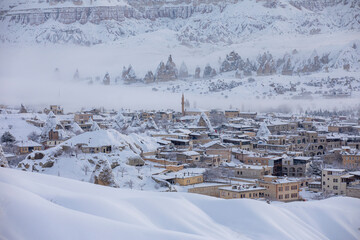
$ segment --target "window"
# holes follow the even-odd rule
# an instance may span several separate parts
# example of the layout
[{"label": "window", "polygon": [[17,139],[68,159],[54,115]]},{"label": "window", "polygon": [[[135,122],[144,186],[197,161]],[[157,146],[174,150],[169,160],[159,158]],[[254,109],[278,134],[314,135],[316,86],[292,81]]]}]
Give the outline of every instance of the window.
[{"label": "window", "polygon": [[334,191],[335,190],[338,190],[338,186],[333,186]]},{"label": "window", "polygon": [[285,191],[289,191],[289,186],[285,186]]},{"label": "window", "polygon": [[334,184],[336,182],[337,184],[338,180],[339,179],[333,179]]},{"label": "window", "polygon": [[291,188],[291,190],[296,190],[297,189],[297,185],[292,185]]},{"label": "window", "polygon": [[291,198],[297,198],[297,193],[292,193],[291,196]]},{"label": "window", "polygon": [[283,187],[279,187],[278,189],[279,191],[283,191]]},{"label": "window", "polygon": [[283,195],[279,195],[279,199],[283,199]]},{"label": "window", "polygon": [[232,197],[235,198],[236,198],[237,194],[235,193],[234,192]]},{"label": "window", "polygon": [[289,198],[289,194],[285,194],[285,199],[288,199]]},{"label": "window", "polygon": [[249,197],[250,199],[252,195],[252,194],[250,192]]}]

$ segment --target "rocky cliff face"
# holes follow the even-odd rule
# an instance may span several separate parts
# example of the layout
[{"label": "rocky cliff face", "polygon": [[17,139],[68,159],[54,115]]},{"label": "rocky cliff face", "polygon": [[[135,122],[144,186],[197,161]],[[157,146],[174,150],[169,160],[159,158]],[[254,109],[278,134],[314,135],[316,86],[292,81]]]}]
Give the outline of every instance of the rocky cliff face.
[{"label": "rocky cliff face", "polygon": [[314,0],[316,1],[308,0],[290,0],[289,3],[296,7],[301,8],[303,7],[307,9],[312,10],[318,11],[319,10],[323,10],[324,8],[331,7],[335,6],[339,4],[346,5],[348,4],[353,8],[357,6],[355,5],[359,6],[360,2],[359,1],[349,0]]},{"label": "rocky cliff face", "polygon": [[163,29],[169,29],[176,32],[178,41],[183,44],[192,45],[199,43],[223,43],[230,44],[244,38],[248,38],[257,34],[315,34],[334,31],[338,29],[360,29],[360,2],[356,0],[257,0],[228,0],[224,1],[214,0],[159,0],[129,0],[122,2],[93,0],[53,0],[49,1],[35,0],[17,0],[12,2],[11,6],[0,4],[0,27],[3,31],[0,35],[0,40],[4,42],[70,43],[88,45],[122,40],[122,38]]},{"label": "rocky cliff face", "polygon": [[213,5],[201,5],[197,4],[189,5],[173,5],[165,6],[158,3],[155,5],[150,5],[151,1],[143,5],[135,1],[129,1],[134,5],[114,6],[81,6],[66,7],[34,8],[23,10],[11,10],[1,13],[2,19],[8,18],[11,22],[23,24],[39,25],[51,20],[66,24],[72,24],[77,22],[81,24],[91,23],[95,24],[99,24],[103,21],[112,20],[121,22],[129,18],[136,19],[147,19],[154,20],[160,18],[171,18],[169,19],[181,18],[185,19],[190,17],[195,13],[211,13],[214,7]]}]

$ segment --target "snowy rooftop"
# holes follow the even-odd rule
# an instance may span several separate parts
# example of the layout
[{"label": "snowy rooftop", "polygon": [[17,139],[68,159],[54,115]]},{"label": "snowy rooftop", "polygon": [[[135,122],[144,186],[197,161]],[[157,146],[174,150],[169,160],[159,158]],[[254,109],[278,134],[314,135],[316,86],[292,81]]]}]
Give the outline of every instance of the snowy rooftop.
[{"label": "snowy rooftop", "polygon": [[171,138],[166,138],[166,140],[177,142],[189,143],[188,142],[190,141],[185,139]]},{"label": "snowy rooftop", "polygon": [[220,144],[220,141],[218,140],[214,140],[216,141],[212,141],[202,145],[204,148],[208,148],[216,144]]},{"label": "snowy rooftop", "polygon": [[325,171],[330,171],[339,172],[343,172],[346,170],[344,169],[340,169],[330,168],[326,168],[322,170]]},{"label": "snowy rooftop", "polygon": [[198,152],[194,151],[184,151],[186,152],[181,152],[181,154],[183,154],[187,156],[193,156],[200,155]]},{"label": "snowy rooftop", "polygon": [[20,147],[41,147],[42,145],[38,143],[31,140],[26,140],[28,141],[19,141],[15,143],[15,146]]},{"label": "snowy rooftop", "polygon": [[223,190],[235,192],[244,192],[260,190],[266,190],[266,188],[254,186],[238,185],[233,185],[235,186],[227,187],[221,187],[218,189]]},{"label": "snowy rooftop", "polygon": [[356,176],[360,176],[360,171],[355,171],[351,172],[348,172],[351,174]]},{"label": "snowy rooftop", "polygon": [[248,165],[244,164],[242,165],[237,165],[236,167],[239,169],[254,169],[258,170],[266,168],[264,166],[256,165]]}]

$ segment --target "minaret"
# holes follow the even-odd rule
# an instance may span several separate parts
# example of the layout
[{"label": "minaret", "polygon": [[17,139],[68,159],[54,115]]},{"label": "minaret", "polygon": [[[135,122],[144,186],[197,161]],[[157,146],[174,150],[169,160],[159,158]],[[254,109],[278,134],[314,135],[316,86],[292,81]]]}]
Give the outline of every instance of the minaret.
[{"label": "minaret", "polygon": [[182,99],[181,103],[182,107],[182,115],[185,116],[185,105],[184,98],[184,94],[182,94]]}]

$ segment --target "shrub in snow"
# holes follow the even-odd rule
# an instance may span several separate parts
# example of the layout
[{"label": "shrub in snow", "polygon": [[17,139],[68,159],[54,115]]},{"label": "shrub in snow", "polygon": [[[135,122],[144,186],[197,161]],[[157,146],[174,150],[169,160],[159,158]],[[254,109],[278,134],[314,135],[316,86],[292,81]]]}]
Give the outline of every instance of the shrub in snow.
[{"label": "shrub in snow", "polygon": [[34,131],[33,131],[27,136],[29,140],[31,140],[35,142],[38,142],[40,139],[40,135]]}]

